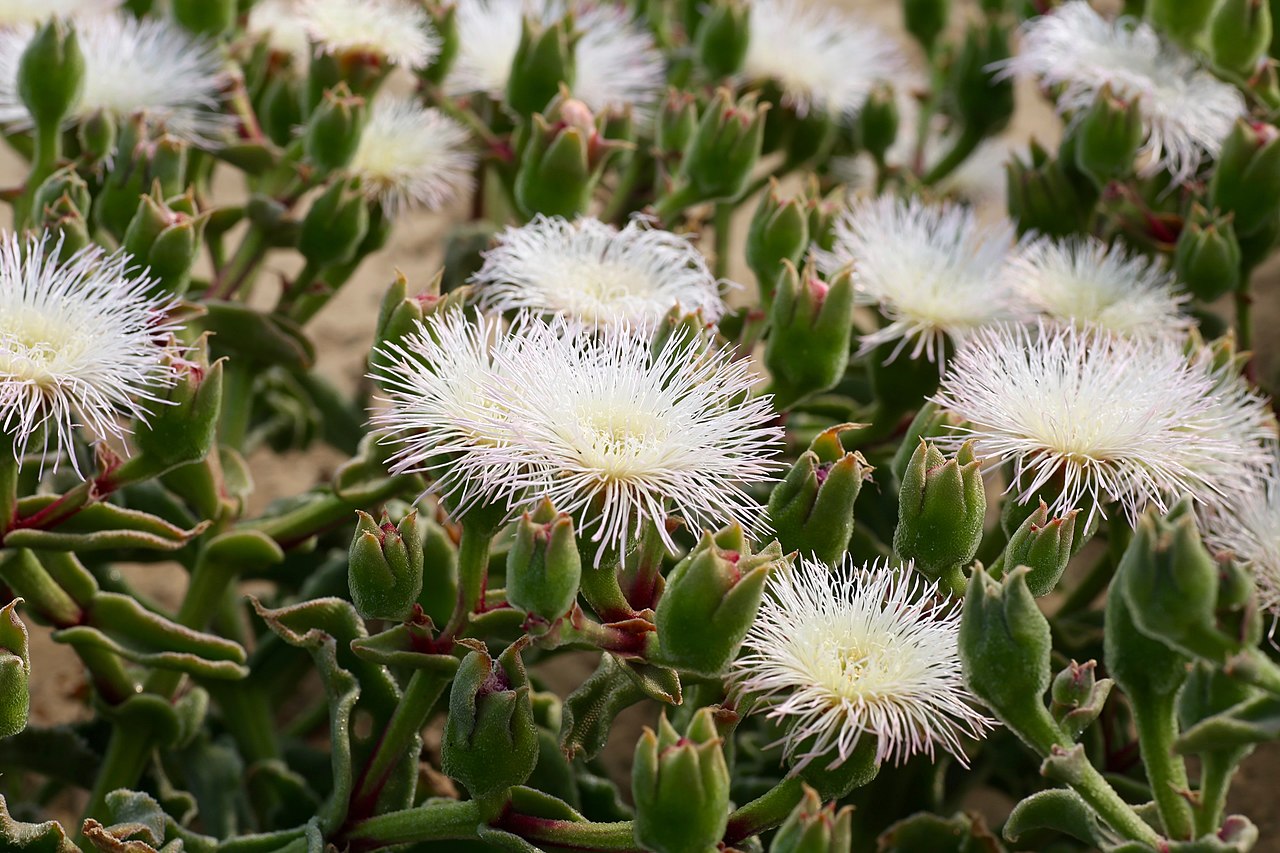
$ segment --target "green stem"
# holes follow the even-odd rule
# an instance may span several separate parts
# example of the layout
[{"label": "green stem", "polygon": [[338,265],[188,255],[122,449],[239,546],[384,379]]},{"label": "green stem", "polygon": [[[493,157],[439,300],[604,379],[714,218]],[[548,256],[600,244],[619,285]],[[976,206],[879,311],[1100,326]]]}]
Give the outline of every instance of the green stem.
[{"label": "green stem", "polygon": [[1189,783],[1185,762],[1182,757],[1174,752],[1174,742],[1177,737],[1176,694],[1130,695],[1138,735],[1140,751],[1154,799],[1167,835],[1172,840],[1188,840],[1193,837],[1194,817],[1190,802],[1185,795],[1189,790]]},{"label": "green stem", "polygon": [[724,840],[730,846],[781,824],[801,800],[803,793],[803,784],[798,776],[790,776],[761,796],[739,808],[730,815]]},{"label": "green stem", "polygon": [[358,814],[370,814],[376,808],[377,800],[395,764],[404,758],[410,744],[419,734],[437,700],[449,682],[448,676],[419,668],[412,675],[381,738],[376,750],[364,772],[353,800],[353,811]]},{"label": "green stem", "polygon": [[332,296],[333,292],[310,292],[323,271],[322,267],[308,260],[299,275],[290,283],[282,295],[276,311],[282,311],[300,324],[304,324],[323,308]]},{"label": "green stem", "polygon": [[732,233],[732,225],[735,206],[727,202],[721,202],[715,205],[714,220],[714,251],[713,272],[717,279],[727,278],[729,272],[730,252]]},{"label": "green stem", "polygon": [[634,151],[631,156],[615,187],[611,198],[601,215],[601,219],[606,222],[617,222],[631,210],[630,202],[635,189],[651,161],[649,157],[640,151]]},{"label": "green stem", "polygon": [[687,183],[683,183],[676,186],[672,191],[661,196],[655,203],[653,207],[653,212],[660,222],[669,225],[673,219],[687,208],[701,201],[696,191]]},{"label": "green stem", "polygon": [[921,178],[923,184],[931,186],[937,183],[949,175],[969,157],[982,141],[984,137],[980,134],[966,129],[956,141],[946,155]]},{"label": "green stem", "polygon": [[219,271],[217,277],[210,288],[209,298],[227,299],[233,296],[253,274],[264,259],[269,249],[264,232],[251,224],[249,230],[245,235],[231,258]]},{"label": "green stem", "polygon": [[1,443],[0,450],[0,536],[9,529],[16,519],[20,468],[12,442],[7,440]]},{"label": "green stem", "polygon": [[1248,351],[1252,349],[1253,333],[1253,325],[1252,316],[1253,298],[1247,285],[1236,291],[1234,296],[1236,311],[1236,335],[1238,347],[1242,351]]},{"label": "green stem", "polygon": [[1096,599],[1101,592],[1106,589],[1114,575],[1117,562],[1114,556],[1110,552],[1102,554],[1089,570],[1085,577],[1069,591],[1054,615],[1055,619],[1075,614],[1085,608]]},{"label": "green stem", "polygon": [[1246,750],[1224,750],[1207,752],[1201,755],[1201,764],[1199,786],[1199,806],[1196,812],[1194,837],[1201,838],[1219,829],[1225,812],[1226,801],[1231,781],[1237,766]]},{"label": "green stem", "polygon": [[[107,750],[99,769],[84,815],[101,820],[107,819],[106,796],[119,788],[131,788],[136,784],[143,771],[154,744],[151,731],[125,720],[113,727]],[[81,836],[77,841],[83,850],[95,849]]]},{"label": "green stem", "polygon": [[633,822],[629,821],[602,823],[548,819],[514,813],[503,816],[497,826],[536,845],[557,849],[566,849],[605,853],[609,851],[641,851],[634,838]]},{"label": "green stem", "polygon": [[211,681],[205,685],[221,711],[226,728],[230,731],[247,766],[257,762],[279,757],[279,748],[274,736],[276,725],[266,694],[261,685],[241,681],[215,683]]},{"label": "green stem", "polygon": [[631,618],[635,615],[635,610],[621,590],[618,575],[620,556],[612,550],[601,559],[600,565],[591,565],[594,555],[584,555],[584,566],[580,586],[580,590],[598,617],[605,622],[619,621]]},{"label": "green stem", "polygon": [[1159,850],[1161,838],[1119,795],[1106,780],[1092,765],[1086,762],[1079,778],[1073,781],[1070,786],[1094,809],[1111,828],[1126,838],[1141,842]]},{"label": "green stem", "polygon": [[61,156],[62,129],[56,122],[53,127],[41,127],[38,123],[33,132],[35,148],[31,168],[23,193],[15,205],[14,212],[14,223],[17,231],[32,224],[35,218],[42,212],[33,210],[34,199],[37,189],[53,171]]},{"label": "green stem", "polygon": [[392,845],[416,842],[475,838],[477,826],[481,823],[480,805],[475,801],[435,800],[418,807],[377,816],[356,823],[343,834],[342,839],[355,851],[370,850]]},{"label": "green stem", "polygon": [[479,609],[487,582],[492,532],[486,528],[482,530],[475,524],[463,522],[459,545],[458,584],[458,595],[453,613],[441,636],[445,638],[455,638],[461,635],[462,631],[469,622],[471,613]]}]

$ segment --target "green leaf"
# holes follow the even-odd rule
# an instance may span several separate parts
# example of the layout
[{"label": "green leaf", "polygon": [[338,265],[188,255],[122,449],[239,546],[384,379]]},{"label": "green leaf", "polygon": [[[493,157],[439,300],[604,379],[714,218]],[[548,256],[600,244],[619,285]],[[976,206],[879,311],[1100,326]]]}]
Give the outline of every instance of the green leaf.
[{"label": "green leaf", "polygon": [[1280,738],[1280,697],[1264,694],[1240,703],[1219,714],[1208,717],[1185,731],[1177,741],[1175,747],[1181,753],[1199,753],[1237,748]]},{"label": "green leaf", "polygon": [[38,824],[23,823],[14,819],[10,814],[4,797],[0,794],[0,842],[5,850],[20,851],[24,853],[80,853],[79,849],[68,838],[66,832],[61,825],[54,821],[48,821]]},{"label": "green leaf", "polygon": [[1004,827],[1004,835],[1009,841],[1014,841],[1027,832],[1039,829],[1049,829],[1069,835],[1079,840],[1097,845],[1107,840],[1095,812],[1075,791],[1056,789],[1036,793],[1018,803],[1012,811]]},{"label": "green leaf", "polygon": [[[27,548],[83,552],[120,548],[136,548],[152,550],[177,550],[207,529],[209,522],[202,522],[189,529],[184,529],[155,515],[103,502],[88,505],[61,521],[52,529],[16,528],[4,536],[4,546],[8,548]],[[58,495],[42,495],[22,499],[17,506],[20,519],[30,517],[60,500]]]},{"label": "green leaf", "polygon": [[203,328],[215,334],[213,348],[216,355],[229,355],[247,361],[270,365],[280,365],[297,370],[307,370],[315,363],[315,349],[300,326],[286,317],[260,312],[241,303],[210,301],[205,303],[207,314],[202,321]]}]

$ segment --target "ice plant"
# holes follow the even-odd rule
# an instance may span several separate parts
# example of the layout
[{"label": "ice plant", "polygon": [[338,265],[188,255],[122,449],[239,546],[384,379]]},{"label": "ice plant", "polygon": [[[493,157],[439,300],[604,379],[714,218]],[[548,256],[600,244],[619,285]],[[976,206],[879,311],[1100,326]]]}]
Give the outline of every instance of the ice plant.
[{"label": "ice plant", "polygon": [[0,4],[0,27],[27,24],[37,24],[55,17],[67,18],[87,14],[93,14],[111,10],[121,5],[121,0],[3,0]]},{"label": "ice plant", "polygon": [[358,53],[380,58],[393,65],[414,69],[425,67],[439,53],[440,43],[424,8],[408,0],[299,0],[296,10],[317,50],[329,54]]},{"label": "ice plant", "polygon": [[1119,503],[1122,514],[1132,522],[1149,502],[1163,509],[1186,494],[1205,504],[1218,503],[1237,483],[1251,479],[1263,449],[1260,441],[1265,429],[1265,404],[1222,377],[1205,358],[1188,358],[1180,342],[1148,338],[1128,339],[1042,325],[1036,328],[1000,327],[977,333],[958,353],[945,376],[934,402],[962,423],[950,440],[957,445],[972,438],[976,455],[1012,466],[1011,488],[1020,504],[1032,500],[1052,480],[1058,492],[1049,508],[1052,515],[1087,506],[1091,518],[1105,500]]},{"label": "ice plant", "polygon": [[490,428],[503,437],[478,454],[490,471],[488,480],[505,495],[513,511],[527,510],[541,497],[549,498],[558,510],[574,515],[580,535],[597,544],[595,560],[598,564],[607,550],[622,551],[649,521],[671,550],[675,548],[664,522],[669,515],[682,517],[693,530],[715,529],[734,521],[756,534],[763,533],[765,510],[746,488],[772,479],[780,434],[769,397],[748,397],[756,378],[747,364],[727,350],[706,352],[698,339],[676,332],[655,353],[647,335],[626,325],[600,326],[528,320],[522,347],[503,347],[493,354],[499,377],[490,383],[502,405],[489,407]]},{"label": "ice plant", "polygon": [[706,322],[716,322],[724,312],[719,285],[701,252],[687,239],[635,218],[621,230],[588,216],[574,221],[541,215],[522,227],[508,227],[497,239],[496,246],[485,253],[485,264],[472,278],[483,306],[501,311],[527,309],[546,314],[561,314],[595,324],[624,323],[648,328],[675,306],[685,311],[699,311]]},{"label": "ice plant", "polygon": [[302,68],[313,51],[307,21],[299,15],[298,0],[259,0],[251,6],[246,21],[246,32],[251,36],[263,40],[272,50],[292,56]]},{"label": "ice plant", "polygon": [[444,85],[448,94],[484,93],[499,100],[505,93],[520,40],[523,19],[527,17],[548,24],[571,12],[578,37],[574,47],[575,77],[571,88],[574,96],[588,105],[595,112],[632,108],[640,118],[647,115],[660,97],[665,80],[665,61],[649,32],[632,20],[624,7],[607,2],[562,3],[557,0],[460,0],[457,9],[459,52]]},{"label": "ice plant", "polygon": [[1148,174],[1166,168],[1179,183],[1192,178],[1206,159],[1215,157],[1236,119],[1245,113],[1245,100],[1236,88],[1219,80],[1176,46],[1164,41],[1148,23],[1127,19],[1107,20],[1084,0],[1071,0],[1047,15],[1032,19],[1025,27],[1018,55],[1007,62],[1006,73],[1031,76],[1055,90],[1058,110],[1068,116],[1078,115],[1092,104],[1104,85],[1119,97],[1137,100],[1144,124],[1145,138],[1138,165]]},{"label": "ice plant", "polygon": [[359,179],[366,196],[380,203],[387,214],[393,216],[413,208],[438,209],[466,192],[471,186],[476,157],[470,147],[470,135],[462,125],[435,109],[426,107],[414,100],[393,96],[382,96],[375,101],[348,170]]},{"label": "ice plant", "polygon": [[746,651],[733,665],[733,691],[784,729],[783,747],[795,770],[817,760],[831,766],[847,760],[864,737],[875,737],[877,761],[900,763],[917,754],[932,756],[939,747],[965,765],[964,740],[981,738],[993,724],[978,711],[963,680],[957,642],[960,614],[959,601],[938,598],[936,587],[914,571],[910,563],[900,568],[876,562],[857,566],[848,558],[838,567],[806,559],[775,572],[767,585],[764,601],[744,644]]},{"label": "ice plant", "polygon": [[1280,614],[1280,455],[1276,455],[1263,479],[1251,488],[1233,495],[1228,503],[1205,514],[1202,521],[1206,542],[1212,549],[1228,554],[1251,569],[1258,592],[1258,605],[1274,616]]},{"label": "ice plant", "polygon": [[[233,119],[218,111],[226,81],[222,60],[216,47],[187,33],[168,19],[139,18],[122,12],[81,18],[76,25],[85,64],[84,87],[72,110],[72,119],[80,120],[100,112],[119,120],[141,112],[151,124],[194,144],[212,144],[233,125]],[[31,119],[17,89],[18,63],[33,33],[28,27],[0,31],[0,125],[11,131],[31,129]]]},{"label": "ice plant", "polygon": [[181,327],[166,316],[173,305],[171,298],[151,294],[154,282],[144,276],[127,276],[135,271],[133,259],[121,252],[110,254],[95,246],[79,251],[64,263],[59,260],[60,245],[44,235],[23,240],[10,232],[0,244],[0,403],[4,432],[19,463],[28,451],[39,452],[42,467],[56,467],[65,455],[79,473],[72,437],[82,427],[94,439],[121,439],[129,428],[120,418],[146,419],[160,399],[160,391],[175,381],[162,343]]},{"label": "ice plant", "polygon": [[943,360],[946,341],[960,342],[980,328],[1014,317],[1011,291],[998,273],[1014,244],[1013,228],[1007,224],[983,225],[970,208],[947,202],[934,205],[918,200],[884,196],[873,199],[856,199],[836,222],[834,250],[817,253],[821,267],[830,273],[851,265],[860,302],[877,306],[888,322],[884,327],[862,338],[863,352],[884,344],[894,344],[890,360],[906,350],[913,359],[923,355],[931,361]]},{"label": "ice plant", "polygon": [[1042,315],[1051,323],[1068,324],[1126,336],[1177,337],[1186,333],[1192,321],[1179,310],[1187,298],[1174,292],[1175,275],[1159,261],[1132,252],[1120,243],[1107,244],[1093,236],[1057,240],[1042,237],[1023,246],[1013,254],[1004,272],[1010,288],[1030,313]]},{"label": "ice plant", "polygon": [[752,82],[774,81],[782,90],[784,103],[803,116],[811,110],[845,120],[858,113],[876,83],[901,78],[908,65],[893,37],[843,9],[803,0],[763,0],[750,4],[750,32],[741,77]]}]

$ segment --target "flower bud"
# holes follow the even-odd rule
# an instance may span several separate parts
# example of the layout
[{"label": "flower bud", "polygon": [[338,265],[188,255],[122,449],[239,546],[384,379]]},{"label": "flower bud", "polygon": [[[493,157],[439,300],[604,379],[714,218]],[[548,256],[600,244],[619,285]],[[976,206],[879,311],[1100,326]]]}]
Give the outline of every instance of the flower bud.
[{"label": "flower bud", "polygon": [[557,513],[549,500],[543,500],[532,513],[525,513],[518,523],[507,560],[506,595],[511,605],[547,622],[553,622],[568,613],[576,600],[582,573],[581,561],[571,516],[565,513]]},{"label": "flower bud", "polygon": [[66,195],[67,205],[86,215],[90,212],[92,199],[88,185],[72,166],[65,166],[51,173],[36,189],[33,198],[33,210],[38,214],[46,208],[55,206]]},{"label": "flower bud", "polygon": [[134,217],[124,235],[123,246],[142,266],[146,267],[161,289],[172,294],[181,295],[189,288],[191,271],[197,259],[202,242],[203,231],[208,219],[207,215],[192,215],[177,208],[194,211],[194,195],[166,200],[162,199],[158,183],[150,194],[142,196]]},{"label": "flower bud", "polygon": [[562,85],[572,90],[575,77],[575,36],[571,19],[566,17],[545,26],[533,18],[526,16],[523,21],[521,36],[508,79],[506,98],[508,106],[518,114],[527,118],[546,109],[551,101],[556,98]]},{"label": "flower bud", "polygon": [[1144,133],[1138,98],[1133,98],[1127,101],[1115,94],[1108,85],[1104,85],[1081,120],[1077,130],[1075,153],[1078,168],[1093,179],[1100,186],[1104,186],[1112,180],[1125,177],[1134,171],[1135,158],[1143,140]]},{"label": "flower bud", "polygon": [[808,231],[811,245],[828,252],[833,250],[835,241],[834,224],[845,205],[843,198],[844,190],[840,187],[835,188],[825,197],[821,195],[820,187],[816,176],[811,176],[805,195],[805,207],[808,214]]},{"label": "flower bud", "polygon": [[1280,208],[1280,133],[1275,126],[1239,119],[1226,139],[1209,184],[1209,207],[1234,215],[1235,233],[1242,238],[1249,237],[1263,228]]},{"label": "flower bud", "polygon": [[1072,660],[1054,679],[1051,688],[1051,714],[1070,739],[1076,740],[1084,730],[1098,718],[1110,693],[1113,683],[1110,679],[1097,680],[1095,674],[1096,662],[1091,660],[1082,665]]},{"label": "flower bud", "polygon": [[1020,235],[1032,231],[1051,236],[1061,237],[1087,231],[1088,220],[1098,200],[1098,190],[1086,179],[1087,188],[1072,180],[1063,161],[1051,157],[1045,149],[1033,141],[1031,145],[1030,157],[1027,163],[1015,157],[1006,165],[1007,177],[1008,209],[1017,226]]},{"label": "flower bud", "polygon": [[369,229],[369,212],[358,182],[353,180],[334,180],[313,203],[303,220],[297,248],[308,263],[320,268],[348,263],[353,260]]},{"label": "flower bud", "polygon": [[1230,215],[1212,215],[1199,205],[1195,205],[1179,236],[1174,255],[1174,268],[1180,281],[1195,298],[1208,302],[1239,288],[1242,274],[1242,253]]},{"label": "flower bud", "polygon": [[799,275],[789,261],[784,261],[784,273],[777,279],[778,287],[770,311],[770,329],[765,352],[765,362],[770,372],[775,406],[780,410],[787,410],[801,400],[834,387],[844,375],[848,363],[852,326],[854,291],[851,273],[847,270],[837,273],[828,284],[819,279],[815,270],[809,266]]},{"label": "flower bud", "polygon": [[897,139],[900,120],[899,111],[894,91],[888,83],[881,82],[874,86],[857,118],[860,145],[879,163],[883,163],[888,151]]},{"label": "flower bud", "polygon": [[775,541],[758,553],[752,553],[743,529],[735,524],[714,534],[704,532],[699,542],[667,575],[665,590],[657,606],[655,618],[663,663],[686,671],[709,676],[717,676],[735,656],[758,610],[765,582],[771,570],[784,560],[782,549]]},{"label": "flower bud", "polygon": [[235,27],[238,8],[237,0],[171,0],[171,9],[173,16],[182,27],[195,35],[215,39],[220,38],[230,33]]},{"label": "flower bud", "polygon": [[802,799],[779,828],[770,847],[770,853],[849,853],[852,846],[852,806],[846,806],[837,810],[834,803],[823,804],[817,793],[812,787],[805,784]]},{"label": "flower bud", "polygon": [[103,110],[96,110],[86,118],[80,121],[76,130],[81,159],[95,166],[101,164],[110,157],[115,148],[116,138],[116,122],[112,115]]},{"label": "flower bud", "polygon": [[1049,519],[1046,503],[1041,499],[1037,508],[1015,530],[1005,548],[1004,563],[1009,569],[1025,565],[1029,570],[1026,577],[1027,586],[1035,597],[1047,595],[1055,589],[1073,553],[1078,511],[1074,509],[1057,518]]},{"label": "flower bud", "polygon": [[901,559],[914,559],[917,570],[933,578],[948,576],[955,578],[961,568],[972,562],[981,538],[986,509],[986,497],[980,462],[974,456],[971,443],[966,442],[952,459],[947,460],[935,446],[921,440],[905,471],[899,496],[899,520],[894,536],[894,551]]},{"label": "flower bud", "polygon": [[319,105],[312,114],[305,128],[303,141],[306,158],[324,175],[344,168],[349,164],[359,145],[367,114],[366,102],[364,98],[352,95],[345,83],[340,83],[336,88],[326,91]]},{"label": "flower bud", "polygon": [[363,617],[373,619],[402,620],[408,617],[423,588],[424,551],[419,529],[417,510],[411,510],[398,525],[393,525],[385,510],[379,523],[362,511],[357,511],[358,523],[350,548],[348,581],[353,603]]},{"label": "flower bud", "polygon": [[731,77],[741,69],[746,56],[750,38],[750,6],[742,0],[716,0],[709,4],[696,33],[695,54],[698,61],[711,79]]},{"label": "flower bud", "polygon": [[938,37],[946,28],[950,11],[950,0],[904,0],[902,7],[905,29],[919,42],[926,52],[932,52]]},{"label": "flower bud", "polygon": [[669,162],[678,162],[683,156],[698,126],[697,98],[691,93],[674,88],[669,89],[657,112],[654,132],[656,147],[661,156]]},{"label": "flower bud", "polygon": [[450,694],[448,715],[441,746],[443,771],[465,787],[473,799],[493,797],[512,787],[523,784],[533,772],[538,756],[538,732],[533,716],[529,682],[520,655],[528,640],[522,637],[510,646],[494,661],[482,644],[474,639],[461,642],[473,650],[460,663]]},{"label": "flower bud", "polygon": [[56,132],[64,119],[69,115],[83,88],[85,65],[76,32],[66,21],[55,18],[47,22],[35,32],[19,59],[17,73],[17,88],[19,96],[29,112],[36,128],[52,133]]},{"label": "flower bud", "polygon": [[948,95],[967,134],[975,134],[981,137],[992,135],[1004,129],[1012,117],[1014,106],[1013,79],[1000,77],[998,69],[1001,62],[1009,58],[1008,28],[1000,22],[992,21],[984,25],[971,25],[949,71]]},{"label": "flower bud", "polygon": [[1266,54],[1271,41],[1272,29],[1271,13],[1268,0],[1222,0],[1212,20],[1210,32],[1211,55],[1215,65],[1224,70],[1248,77],[1254,74],[1259,63]]},{"label": "flower bud", "polygon": [[1147,0],[1147,14],[1152,23],[1170,39],[1189,49],[1195,49],[1200,47],[1209,28],[1211,17],[1220,0]]},{"label": "flower bud", "polygon": [[527,141],[523,146],[515,182],[515,199],[522,213],[531,217],[539,213],[549,216],[561,216],[571,219],[586,210],[597,182],[609,160],[619,150],[628,146],[623,142],[605,139],[600,133],[593,115],[583,102],[569,98],[560,101],[544,116],[540,114],[533,115]]},{"label": "flower bud", "polygon": [[800,457],[782,480],[772,490],[768,504],[770,526],[775,532],[784,551],[811,555],[828,565],[838,565],[846,551],[854,529],[854,506],[864,482],[870,479],[873,469],[858,452],[845,452],[838,435],[854,425],[844,424],[824,430]]},{"label": "flower bud", "polygon": [[274,74],[267,79],[257,100],[256,111],[262,131],[275,144],[282,147],[288,146],[294,139],[297,127],[303,123],[301,81],[292,74],[281,71]]},{"label": "flower bud", "polygon": [[681,166],[680,179],[698,201],[731,200],[737,198],[744,190],[761,152],[764,127],[764,117],[770,105],[758,103],[752,94],[737,100],[729,89],[721,88],[703,112]]},{"label": "flower bud", "polygon": [[730,775],[713,717],[713,709],[708,707],[696,712],[683,738],[668,722],[664,713],[659,721],[658,732],[646,728],[637,744],[632,772],[632,787],[636,808],[634,836],[637,845],[654,853],[708,853],[716,848],[726,829],[728,820]]},{"label": "flower bud", "polygon": [[147,420],[136,424],[134,430],[134,443],[140,452],[135,458],[158,471],[168,471],[178,466],[203,460],[214,450],[223,396],[223,372],[222,359],[209,364],[207,340],[203,338],[188,351],[178,352],[171,349],[167,356],[169,371],[174,378],[173,384],[158,394],[163,404],[153,406],[153,412]]},{"label": "flower bud", "polygon": [[772,301],[779,276],[783,273],[784,261],[798,267],[809,241],[808,228],[808,214],[803,196],[782,199],[777,182],[773,180],[768,191],[763,194],[750,223],[745,250],[747,263],[756,277],[762,304],[768,306]]},{"label": "flower bud", "polygon": [[89,246],[92,241],[88,221],[69,195],[65,194],[53,202],[35,211],[37,215],[35,222],[36,227],[47,232],[60,242],[60,250],[59,259],[65,263],[79,251]]},{"label": "flower bud", "polygon": [[25,626],[16,613],[17,605],[23,601],[19,597],[0,608],[0,740],[17,734],[26,728],[30,705],[30,661],[28,649],[28,634]]}]

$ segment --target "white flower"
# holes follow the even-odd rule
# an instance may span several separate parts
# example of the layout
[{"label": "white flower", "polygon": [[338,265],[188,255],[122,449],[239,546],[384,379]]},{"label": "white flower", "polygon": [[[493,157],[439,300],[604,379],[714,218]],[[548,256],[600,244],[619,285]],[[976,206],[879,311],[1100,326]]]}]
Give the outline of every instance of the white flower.
[{"label": "white flower", "polygon": [[665,62],[650,33],[633,21],[625,7],[607,1],[567,3],[556,0],[460,0],[457,7],[459,50],[445,83],[445,92],[453,96],[481,92],[499,101],[504,97],[521,37],[523,19],[527,16],[549,25],[571,11],[575,29],[580,35],[575,48],[575,80],[571,92],[595,112],[632,107],[640,120],[646,119],[665,87]]},{"label": "white flower", "polygon": [[390,64],[415,69],[426,67],[439,53],[440,41],[424,8],[411,0],[301,0],[297,11],[318,51],[330,54],[357,52],[383,58]]},{"label": "white flower", "polygon": [[[129,279],[125,274],[134,268],[131,256],[120,252],[109,255],[96,246],[87,247],[63,263],[58,260],[62,242],[52,243],[47,234],[22,241],[11,232],[0,239],[0,410],[3,414],[3,428],[19,461],[34,442],[44,462],[52,455],[55,469],[62,455],[71,451],[73,432],[82,426],[96,438],[121,438],[126,431],[119,418],[147,419],[151,405],[158,403],[156,391],[173,383],[173,375],[165,366],[164,339],[180,327],[167,318],[173,299],[149,294],[156,284],[145,276]],[[74,453],[71,463],[79,471]]]},{"label": "white flower", "polygon": [[298,0],[257,0],[250,9],[246,24],[246,31],[250,36],[261,39],[274,51],[290,55],[299,69],[305,69],[312,50],[307,22],[299,13]]},{"label": "white flower", "polygon": [[765,529],[764,508],[744,488],[773,478],[781,436],[769,398],[749,396],[755,377],[745,362],[726,350],[706,351],[698,340],[674,334],[653,354],[649,336],[619,324],[594,329],[575,323],[530,320],[523,323],[525,337],[520,347],[500,348],[493,356],[500,373],[493,394],[502,404],[488,409],[493,429],[505,438],[481,452],[496,488],[503,493],[513,514],[546,497],[560,510],[576,516],[580,535],[598,543],[597,565],[608,548],[621,552],[650,521],[669,548],[675,548],[663,523],[668,514],[682,516],[693,529],[715,529],[736,521],[753,535]]},{"label": "white flower", "polygon": [[388,215],[394,216],[411,207],[440,208],[471,188],[476,155],[469,149],[470,135],[462,125],[435,109],[423,106],[414,99],[384,96],[375,101],[349,169],[360,180],[367,197],[380,202]]},{"label": "white flower", "polygon": [[811,109],[838,117],[850,117],[861,109],[876,82],[901,79],[907,69],[907,62],[891,36],[843,10],[806,0],[756,0],[750,4],[749,42],[741,76],[751,81],[774,80],[782,88],[785,104],[803,116]]},{"label": "white flower", "polygon": [[1179,337],[1191,327],[1191,321],[1178,310],[1186,298],[1174,292],[1175,276],[1163,264],[1127,250],[1121,243],[1108,245],[1094,236],[1059,241],[1047,237],[1034,240],[1014,253],[1005,271],[1010,287],[1032,312],[1042,314],[1051,320],[1128,336]]},{"label": "white flower", "polygon": [[787,731],[781,743],[795,771],[816,760],[830,759],[825,766],[837,766],[849,758],[864,737],[875,737],[877,761],[900,763],[917,753],[932,756],[938,746],[967,766],[962,740],[980,738],[994,725],[976,709],[963,680],[957,642],[962,602],[937,595],[936,586],[915,572],[910,562],[901,569],[879,564],[829,566],[803,558],[796,566],[779,569],[770,578],[761,608],[744,642],[745,653],[735,662],[732,677],[735,694],[745,697]]},{"label": "white flower", "polygon": [[1013,226],[1007,223],[991,226],[981,224],[969,208],[948,202],[936,205],[889,196],[857,200],[836,220],[834,251],[817,253],[819,264],[827,273],[851,265],[858,297],[863,304],[877,305],[889,324],[862,338],[862,352],[893,341],[898,342],[889,359],[895,358],[910,344],[912,359],[924,355],[931,361],[942,360],[946,338],[959,342],[978,329],[1014,317],[1010,291],[999,272],[1015,241]]},{"label": "white flower", "polygon": [[0,0],[0,27],[29,24],[38,24],[55,17],[68,18],[108,11],[117,8],[123,0]]},{"label": "white flower", "polygon": [[[83,91],[72,108],[72,118],[78,121],[100,111],[120,120],[141,112],[157,127],[194,144],[210,144],[234,124],[231,117],[218,112],[227,78],[216,46],[193,37],[168,20],[156,18],[138,19],[124,12],[83,18],[77,22],[77,32],[85,63]],[[0,122],[9,132],[31,129],[31,118],[17,90],[18,63],[34,32],[29,26],[0,31]]]},{"label": "white flower", "polygon": [[1163,511],[1185,494],[1203,504],[1218,504],[1238,483],[1253,480],[1264,456],[1262,441],[1271,428],[1264,401],[1249,391],[1230,366],[1217,367],[1206,352],[1189,357],[1180,342],[1155,338],[1127,339],[1068,327],[1049,328],[1001,327],[980,332],[962,347],[943,378],[934,402],[963,423],[949,443],[974,439],[976,456],[1011,464],[1011,486],[1021,504],[1033,499],[1046,486],[1060,491],[1050,510],[1054,514],[1087,506],[1091,518],[1103,500],[1116,501],[1131,523],[1149,502]]},{"label": "white flower", "polygon": [[1280,456],[1273,456],[1270,468],[1263,480],[1250,489],[1234,496],[1229,503],[1206,514],[1202,521],[1206,542],[1213,549],[1230,553],[1252,570],[1261,608],[1275,615],[1280,615]]},{"label": "white flower", "polygon": [[634,220],[621,231],[596,219],[584,218],[571,222],[563,218],[538,216],[524,227],[509,227],[499,236],[496,247],[485,253],[485,264],[473,277],[482,305],[502,311],[525,308],[545,313],[559,313],[591,323],[623,323],[649,328],[676,305],[687,311],[700,310],[708,323],[718,320],[724,309],[717,282],[701,253],[688,239],[647,225],[643,220]]},{"label": "white flower", "polygon": [[1104,85],[1123,98],[1137,99],[1146,131],[1143,155],[1149,161],[1143,173],[1149,174],[1166,167],[1179,183],[1193,178],[1202,162],[1215,156],[1237,118],[1245,113],[1245,101],[1236,88],[1219,80],[1174,46],[1163,42],[1150,24],[1129,19],[1110,21],[1098,14],[1086,0],[1074,0],[1026,24],[1018,55],[1006,62],[1006,73],[1033,75],[1057,93],[1058,111],[1074,116],[1089,108]]}]

